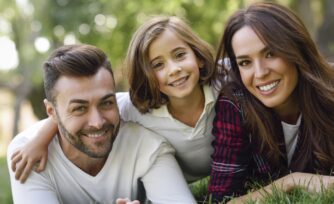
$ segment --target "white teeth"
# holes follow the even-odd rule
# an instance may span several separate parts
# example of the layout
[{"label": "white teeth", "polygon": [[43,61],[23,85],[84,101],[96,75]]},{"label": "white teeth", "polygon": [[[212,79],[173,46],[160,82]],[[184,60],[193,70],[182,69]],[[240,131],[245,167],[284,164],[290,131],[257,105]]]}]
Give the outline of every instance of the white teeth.
[{"label": "white teeth", "polygon": [[276,81],[272,83],[264,86],[258,86],[258,88],[262,91],[269,91],[276,87],[278,85],[279,81]]},{"label": "white teeth", "polygon": [[187,79],[187,77],[182,77],[182,78],[177,80],[172,83],[169,84],[169,85],[174,87],[177,86],[178,86],[184,83]]},{"label": "white teeth", "polygon": [[101,136],[105,134],[106,132],[104,129],[103,131],[99,131],[92,133],[87,134],[88,137],[92,138],[96,138]]}]

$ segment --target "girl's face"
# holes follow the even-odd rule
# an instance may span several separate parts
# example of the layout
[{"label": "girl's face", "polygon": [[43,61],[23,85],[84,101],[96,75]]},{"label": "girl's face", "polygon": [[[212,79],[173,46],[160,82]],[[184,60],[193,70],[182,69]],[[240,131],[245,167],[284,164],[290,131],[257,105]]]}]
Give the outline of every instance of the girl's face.
[{"label": "girl's face", "polygon": [[298,82],[298,73],[295,65],[278,56],[267,46],[263,43],[251,27],[247,26],[244,26],[233,35],[232,42],[232,46],[235,54],[241,77],[243,83],[249,92],[262,102],[266,107],[273,108],[277,113],[288,114],[296,110],[297,102],[293,96],[293,92]]},{"label": "girl's face", "polygon": [[198,60],[193,51],[189,46],[189,45],[179,38],[176,34],[171,31],[167,29],[156,39],[152,42],[149,48],[149,57],[151,69],[153,69],[159,84],[159,88],[161,92],[168,96],[170,101],[179,99],[183,99],[192,95],[196,91],[200,90],[199,80],[200,76],[199,70],[203,63]]}]

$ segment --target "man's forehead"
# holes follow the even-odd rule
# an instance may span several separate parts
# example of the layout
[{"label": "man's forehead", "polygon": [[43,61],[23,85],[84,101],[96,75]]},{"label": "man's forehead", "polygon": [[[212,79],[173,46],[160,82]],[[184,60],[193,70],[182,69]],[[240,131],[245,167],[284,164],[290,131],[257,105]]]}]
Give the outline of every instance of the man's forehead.
[{"label": "man's forehead", "polygon": [[107,96],[111,97],[115,95],[115,90],[113,78],[109,71],[105,69],[100,69],[95,75],[86,77],[62,76],[59,78],[54,88],[57,93],[58,98],[64,100],[80,99],[87,100],[92,100],[101,99]]},{"label": "man's forehead", "polygon": [[[90,98],[88,97],[77,96],[73,96],[73,97],[68,98],[68,102],[69,104],[74,103],[89,103]],[[115,98],[115,93],[110,93],[108,94],[107,94],[97,99],[100,101],[103,101],[111,98]]]}]

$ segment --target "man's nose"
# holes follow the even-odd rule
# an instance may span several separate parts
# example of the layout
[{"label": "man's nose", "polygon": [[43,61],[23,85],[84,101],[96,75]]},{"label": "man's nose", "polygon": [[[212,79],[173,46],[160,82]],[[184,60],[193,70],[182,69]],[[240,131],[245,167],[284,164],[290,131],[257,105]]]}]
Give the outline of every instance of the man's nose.
[{"label": "man's nose", "polygon": [[93,127],[97,129],[101,129],[102,128],[104,123],[105,123],[105,120],[103,116],[99,110],[95,109],[94,109],[92,110],[91,110],[89,114],[88,125],[89,127]]}]

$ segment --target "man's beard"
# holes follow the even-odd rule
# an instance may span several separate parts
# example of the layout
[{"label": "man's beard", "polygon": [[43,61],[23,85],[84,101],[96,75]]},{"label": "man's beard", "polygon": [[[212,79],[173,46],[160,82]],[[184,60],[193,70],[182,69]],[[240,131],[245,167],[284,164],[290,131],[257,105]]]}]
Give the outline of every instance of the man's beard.
[{"label": "man's beard", "polygon": [[[110,123],[105,123],[102,127],[102,128],[98,130],[96,129],[91,129],[87,130],[81,129],[74,134],[72,134],[66,129],[64,125],[61,121],[58,114],[57,113],[58,120],[59,130],[62,135],[67,139],[69,143],[82,152],[93,158],[103,158],[108,157],[118,133],[120,124],[119,121],[116,125],[116,126]],[[88,145],[83,142],[82,137],[86,137],[86,133],[90,133],[95,132],[97,131],[109,131],[111,135],[107,137],[111,139],[106,141],[108,142],[102,142],[90,143],[91,145],[97,147],[99,151],[96,151]]]}]

